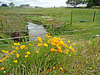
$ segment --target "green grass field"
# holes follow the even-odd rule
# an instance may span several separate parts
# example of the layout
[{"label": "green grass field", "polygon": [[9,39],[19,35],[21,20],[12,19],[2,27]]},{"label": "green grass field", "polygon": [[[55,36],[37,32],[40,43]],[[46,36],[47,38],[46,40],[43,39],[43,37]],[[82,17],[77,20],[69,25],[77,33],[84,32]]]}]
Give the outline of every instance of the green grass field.
[{"label": "green grass field", "polygon": [[[100,28],[96,29],[92,29],[95,28],[100,27],[100,10],[94,9],[78,9],[72,8],[74,9],[68,8],[37,8],[31,9],[33,8],[28,9],[16,8],[4,8],[0,7],[0,12],[2,17],[0,17],[0,20],[4,20],[3,21],[5,28],[5,30],[8,31],[12,29],[12,28],[9,27],[9,23],[12,27],[14,27],[13,31],[24,30],[25,30],[25,26],[29,21],[35,23],[44,25],[47,24],[53,25],[53,30],[51,25],[46,27],[47,31],[52,35],[46,35],[48,36],[42,39],[40,38],[39,37],[37,41],[33,41],[25,42],[25,41],[18,43],[14,43],[14,41],[12,40],[6,40],[4,41],[8,43],[6,44],[2,43],[2,40],[0,43],[0,75],[48,75],[73,75],[71,74],[78,75],[99,75],[100,73]],[[10,37],[9,34],[0,33],[0,35],[1,39]],[[94,10],[96,13],[94,23],[93,20],[93,16]],[[64,32],[67,31],[74,31],[77,30],[83,30],[85,31],[68,32]],[[71,16],[71,10],[72,12],[72,24],[70,24]],[[2,27],[0,23],[0,31],[2,31]],[[78,22],[82,20],[85,20],[85,22]],[[28,14],[26,15],[19,15],[21,14]],[[28,15],[30,14],[35,14],[33,15]],[[45,17],[47,18],[42,18]]]}]

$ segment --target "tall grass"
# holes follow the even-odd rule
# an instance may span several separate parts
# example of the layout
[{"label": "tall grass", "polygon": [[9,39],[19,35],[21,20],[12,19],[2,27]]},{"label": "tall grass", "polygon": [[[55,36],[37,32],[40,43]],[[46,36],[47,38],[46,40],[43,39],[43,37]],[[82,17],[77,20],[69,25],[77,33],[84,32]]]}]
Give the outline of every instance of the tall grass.
[{"label": "tall grass", "polygon": [[[5,74],[9,74],[28,75],[41,75],[43,74],[47,75],[55,74],[53,75],[60,74],[100,74],[99,69],[99,58],[100,56],[99,51],[100,47],[99,49],[100,39],[99,41],[95,40],[83,42],[73,42],[70,40],[66,41],[66,39],[62,39],[56,36],[54,37],[49,36],[51,35],[46,35],[48,36],[43,39],[42,40],[39,36],[38,39],[38,41],[34,41],[26,43],[15,43],[11,46],[9,50],[8,49],[4,50],[2,50],[2,56],[0,58],[0,73],[1,75]],[[67,42],[64,42],[65,41]]]}]

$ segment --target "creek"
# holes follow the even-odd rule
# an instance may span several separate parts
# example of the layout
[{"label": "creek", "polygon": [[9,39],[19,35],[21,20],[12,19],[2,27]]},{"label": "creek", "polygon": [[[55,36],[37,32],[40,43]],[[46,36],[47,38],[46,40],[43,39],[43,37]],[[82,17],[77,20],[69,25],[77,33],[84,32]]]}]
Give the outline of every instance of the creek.
[{"label": "creek", "polygon": [[32,38],[29,37],[29,40],[32,41],[37,39],[37,37],[39,37],[44,38],[48,32],[47,33],[46,29],[43,29],[45,28],[41,25],[38,25],[31,22],[30,23],[29,21],[27,26],[29,31],[29,36],[32,36],[34,37]]}]

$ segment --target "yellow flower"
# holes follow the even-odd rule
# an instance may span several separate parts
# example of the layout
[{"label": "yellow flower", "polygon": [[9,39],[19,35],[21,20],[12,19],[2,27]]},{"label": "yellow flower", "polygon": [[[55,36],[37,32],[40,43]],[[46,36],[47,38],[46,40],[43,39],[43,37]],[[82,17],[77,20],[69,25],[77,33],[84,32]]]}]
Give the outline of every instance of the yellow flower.
[{"label": "yellow flower", "polygon": [[81,46],[86,46],[84,44],[82,45],[81,43]]},{"label": "yellow flower", "polygon": [[50,71],[48,68],[48,73]]},{"label": "yellow flower", "polygon": [[39,53],[39,51],[36,51],[36,53]]},{"label": "yellow flower", "polygon": [[41,46],[42,44],[43,43],[38,43],[38,46]]},{"label": "yellow flower", "polygon": [[42,43],[41,37],[38,37],[38,41]]},{"label": "yellow flower", "polygon": [[31,44],[28,45],[31,46]]},{"label": "yellow flower", "polygon": [[18,50],[18,47],[14,48],[17,50]]},{"label": "yellow flower", "polygon": [[62,49],[62,47],[58,45],[56,45],[58,49]]},{"label": "yellow flower", "polygon": [[72,46],[69,46],[71,47],[67,47],[70,49],[72,49]]},{"label": "yellow flower", "polygon": [[76,53],[76,51],[73,52]]},{"label": "yellow flower", "polygon": [[4,70],[6,68],[2,67],[1,66],[1,70]]},{"label": "yellow flower", "polygon": [[14,48],[14,46],[11,47]]},{"label": "yellow flower", "polygon": [[9,56],[4,57],[7,59]]},{"label": "yellow flower", "polygon": [[70,41],[68,39],[68,43],[70,43]]},{"label": "yellow flower", "polygon": [[29,55],[31,53],[28,51],[25,53]]},{"label": "yellow flower", "polygon": [[58,57],[56,60],[58,61]]},{"label": "yellow flower", "polygon": [[27,56],[29,55],[25,55],[25,58],[29,57]]},{"label": "yellow flower", "polygon": [[8,53],[10,51],[5,51],[5,53]]},{"label": "yellow flower", "polygon": [[73,43],[73,46],[75,46],[75,43]]},{"label": "yellow flower", "polygon": [[55,69],[55,67],[52,68]]},{"label": "yellow flower", "polygon": [[61,45],[65,43],[63,41],[59,41],[60,46]]},{"label": "yellow flower", "polygon": [[56,45],[56,43],[55,42],[51,42],[52,45]]},{"label": "yellow flower", "polygon": [[74,49],[72,47],[72,51],[74,51]]},{"label": "yellow flower", "polygon": [[51,38],[50,40],[49,38],[48,43],[53,40]]},{"label": "yellow flower", "polygon": [[12,52],[16,52],[14,51],[16,50],[12,51]]},{"label": "yellow flower", "polygon": [[69,47],[65,44],[62,45],[65,46],[66,48]]},{"label": "yellow flower", "polygon": [[2,52],[5,52],[5,50],[2,50]]},{"label": "yellow flower", "polygon": [[66,48],[66,52],[69,52],[68,48],[67,50]]},{"label": "yellow flower", "polygon": [[30,36],[30,38],[33,38],[33,36]]},{"label": "yellow flower", "polygon": [[43,46],[48,46],[48,45],[44,43]]},{"label": "yellow flower", "polygon": [[46,34],[47,38],[50,38],[51,37],[50,34]]},{"label": "yellow flower", "polygon": [[20,55],[18,54],[16,54],[16,56],[18,59]]},{"label": "yellow flower", "polygon": [[65,53],[68,54],[68,52]]},{"label": "yellow flower", "polygon": [[53,48],[51,48],[51,51],[55,51],[55,49]]},{"label": "yellow flower", "polygon": [[13,54],[14,52],[13,51],[9,54]]},{"label": "yellow flower", "polygon": [[21,49],[25,48],[25,45],[20,46],[20,50]]},{"label": "yellow flower", "polygon": [[60,53],[62,53],[62,50],[59,50]]},{"label": "yellow flower", "polygon": [[12,54],[13,54],[13,52],[9,53]]},{"label": "yellow flower", "polygon": [[15,60],[14,59],[14,63],[17,63],[19,61]]},{"label": "yellow flower", "polygon": [[1,63],[3,61],[1,60],[0,60]]},{"label": "yellow flower", "polygon": [[69,56],[71,56],[70,54]]},{"label": "yellow flower", "polygon": [[18,43],[14,43],[14,45],[20,45],[19,42]]},{"label": "yellow flower", "polygon": [[2,59],[5,60],[7,58],[5,57]]},{"label": "yellow flower", "polygon": [[62,68],[59,69],[62,70]]}]

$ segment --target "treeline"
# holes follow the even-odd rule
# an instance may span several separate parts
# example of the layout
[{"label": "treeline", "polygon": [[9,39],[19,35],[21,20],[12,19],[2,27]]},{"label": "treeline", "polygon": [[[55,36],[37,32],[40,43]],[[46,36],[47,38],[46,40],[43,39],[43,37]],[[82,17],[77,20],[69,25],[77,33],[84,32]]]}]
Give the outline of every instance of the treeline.
[{"label": "treeline", "polygon": [[75,7],[79,4],[87,4],[87,7],[100,6],[100,0],[67,0],[66,3],[67,4],[69,4]]},{"label": "treeline", "polygon": [[[22,4],[19,6],[14,6],[16,5],[12,2],[10,2],[9,5],[5,4],[1,4],[2,7],[30,7],[30,5],[28,4]],[[2,3],[1,1],[0,3]]]}]

